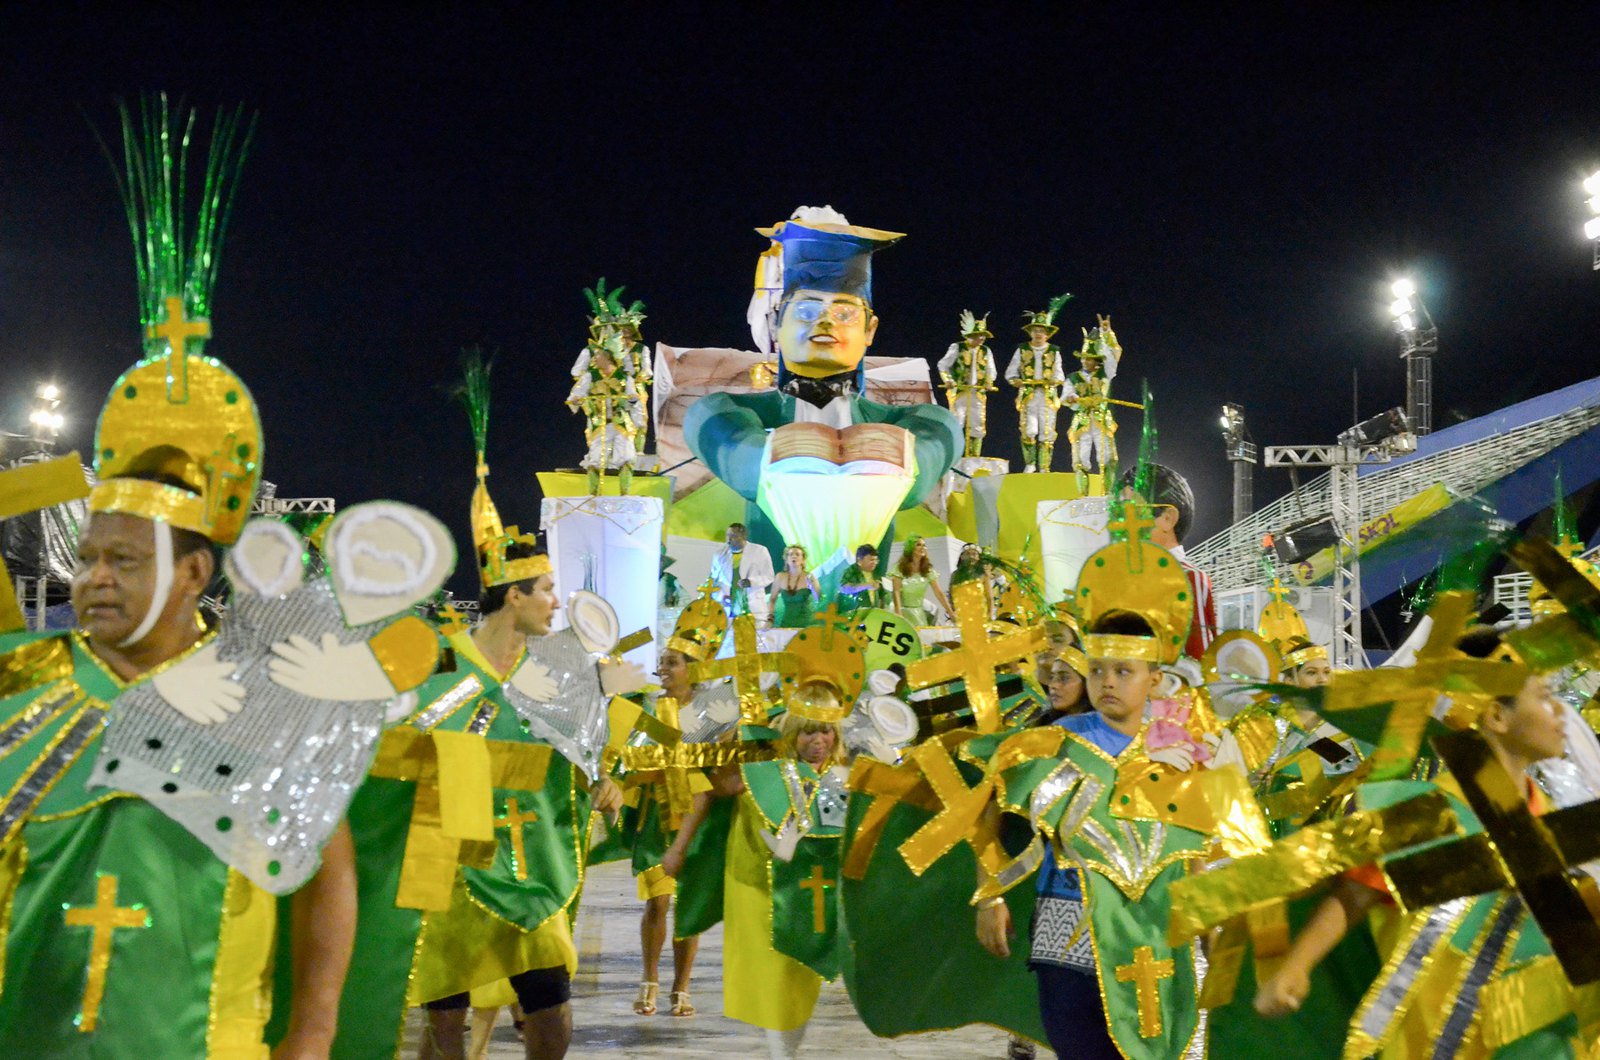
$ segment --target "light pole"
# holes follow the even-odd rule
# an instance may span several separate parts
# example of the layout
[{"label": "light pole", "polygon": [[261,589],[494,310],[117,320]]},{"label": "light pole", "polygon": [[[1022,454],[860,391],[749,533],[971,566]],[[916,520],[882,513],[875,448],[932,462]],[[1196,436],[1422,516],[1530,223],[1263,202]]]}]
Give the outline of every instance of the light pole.
[{"label": "light pole", "polygon": [[1407,362],[1406,415],[1414,434],[1419,436],[1431,433],[1432,421],[1432,359],[1438,348],[1437,330],[1412,281],[1402,277],[1390,284],[1394,300],[1389,307],[1401,345],[1400,357]]},{"label": "light pole", "polygon": [[52,452],[57,437],[64,426],[64,415],[59,411],[62,400],[62,391],[55,383],[45,382],[36,387],[34,401],[29,417],[33,440],[42,452]]},{"label": "light pole", "polygon": [[[37,384],[29,419],[33,451],[15,463],[27,463],[46,459],[53,453],[57,437],[64,426],[64,416],[60,411],[63,395],[61,388],[51,381]],[[38,568],[32,585],[35,591],[33,613],[35,630],[45,629],[49,579],[49,514],[45,509],[35,513],[39,520],[38,549]],[[21,600],[27,600],[26,585],[19,579],[17,596]]]},{"label": "light pole", "polygon": [[1582,186],[1588,197],[1586,201],[1591,215],[1584,225],[1584,235],[1592,244],[1592,269],[1600,271],[1600,170],[1585,179]]},{"label": "light pole", "polygon": [[1223,406],[1220,421],[1226,449],[1226,455],[1233,467],[1233,520],[1237,525],[1253,512],[1253,468],[1257,459],[1257,447],[1249,438],[1242,407],[1230,403]]}]

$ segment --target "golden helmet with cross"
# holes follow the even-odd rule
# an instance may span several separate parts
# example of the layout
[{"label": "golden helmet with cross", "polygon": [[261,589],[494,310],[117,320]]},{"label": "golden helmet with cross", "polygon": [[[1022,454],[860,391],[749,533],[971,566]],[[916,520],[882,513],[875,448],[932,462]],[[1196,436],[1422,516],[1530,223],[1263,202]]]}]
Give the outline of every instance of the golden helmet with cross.
[{"label": "golden helmet with cross", "polygon": [[685,656],[691,663],[702,662],[715,658],[720,649],[728,628],[728,620],[724,607],[714,598],[715,582],[708,582],[700,596],[685,607],[678,617],[674,630],[667,643],[667,647]]},{"label": "golden helmet with cross", "polygon": [[1085,630],[1093,630],[1097,620],[1110,611],[1129,611],[1145,619],[1154,631],[1154,638],[1086,634],[1085,649],[1088,657],[1140,658],[1150,662],[1172,664],[1181,655],[1193,613],[1192,588],[1181,562],[1165,549],[1143,539],[1142,532],[1152,521],[1139,515],[1140,506],[1130,503],[1107,526],[1114,534],[1126,532],[1126,539],[1108,544],[1089,556],[1080,572],[1075,595],[1077,613]]},{"label": "golden helmet with cross", "polygon": [[101,413],[96,433],[94,465],[98,483],[90,495],[89,510],[124,512],[200,533],[220,546],[234,543],[250,513],[262,472],[263,438],[256,405],[243,381],[218,359],[184,351],[188,338],[210,333],[203,320],[185,320],[182,300],[169,297],[167,323],[153,327],[151,338],[167,339],[161,329],[188,325],[160,351],[147,356],[118,378]]},{"label": "golden helmet with cross", "polygon": [[820,624],[802,630],[790,640],[786,651],[794,660],[794,667],[782,677],[784,704],[789,713],[805,720],[827,724],[839,723],[850,714],[865,685],[867,674],[864,639],[851,625],[849,617],[823,613]]}]

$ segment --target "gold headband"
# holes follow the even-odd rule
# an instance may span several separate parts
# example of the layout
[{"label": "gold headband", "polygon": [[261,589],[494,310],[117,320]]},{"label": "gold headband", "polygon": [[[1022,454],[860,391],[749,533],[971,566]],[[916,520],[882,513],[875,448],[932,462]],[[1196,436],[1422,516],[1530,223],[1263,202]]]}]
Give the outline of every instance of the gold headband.
[{"label": "gold headband", "polygon": [[1287,669],[1295,669],[1317,660],[1329,661],[1329,653],[1327,648],[1319,645],[1309,645],[1296,650],[1286,653],[1284,657],[1284,664]]},{"label": "gold headband", "polygon": [[204,499],[195,493],[164,483],[134,478],[115,478],[98,483],[92,488],[88,503],[89,512],[120,512],[167,523],[171,526],[196,532],[210,538],[213,530],[208,521]]},{"label": "gold headband", "polygon": [[1161,660],[1160,642],[1154,637],[1108,634],[1089,634],[1085,639],[1085,655],[1090,659],[1125,659],[1143,661],[1153,664],[1159,664]]}]

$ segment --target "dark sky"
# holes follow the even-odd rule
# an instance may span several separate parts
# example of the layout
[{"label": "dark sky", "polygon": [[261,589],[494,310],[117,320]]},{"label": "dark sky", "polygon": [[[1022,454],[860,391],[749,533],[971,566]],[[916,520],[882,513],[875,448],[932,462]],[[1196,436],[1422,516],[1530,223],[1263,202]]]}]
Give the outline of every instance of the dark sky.
[{"label": "dark sky", "polygon": [[[1243,403],[1259,443],[1324,442],[1351,422],[1351,369],[1360,369],[1362,417],[1403,402],[1403,374],[1385,312],[1387,280],[1404,270],[1415,276],[1441,331],[1435,398],[1439,425],[1597,374],[1600,276],[1591,271],[1580,179],[1600,162],[1600,72],[1591,10],[1302,4],[1292,16],[1126,3],[1098,22],[1005,5],[936,17],[930,5],[690,5],[464,8],[440,15],[379,6],[332,16],[308,5],[238,17],[163,4],[141,14],[57,3],[0,12],[0,426],[20,429],[34,379],[55,376],[69,389],[69,441],[85,448],[103,394],[138,352],[130,242],[108,170],[83,117],[110,129],[113,95],[161,89],[207,107],[244,101],[262,116],[226,247],[210,349],[246,378],[265,414],[268,475],[286,496],[333,494],[343,504],[386,495],[431,507],[464,536],[472,463],[465,417],[441,395],[466,342],[501,346],[490,449],[496,496],[508,521],[537,524],[536,470],[574,463],[582,450],[578,420],[562,406],[571,358],[585,336],[582,288],[603,275],[649,302],[645,339],[684,346],[750,344],[743,317],[761,239],[750,231],[801,204],[832,204],[857,223],[910,233],[877,260],[878,354],[936,358],[954,337],[960,309],[992,310],[998,356],[1008,355],[1022,311],[1069,290],[1064,336],[1108,312],[1126,349],[1118,390],[1132,399],[1142,375],[1157,394],[1163,458],[1191,476],[1202,504],[1194,541],[1222,527],[1231,501],[1216,416],[1222,401]],[[992,451],[1020,459],[1008,393],[991,402]],[[1255,492],[1264,503],[1288,485],[1263,470]],[[1127,457],[1138,435],[1132,414],[1122,419]]]}]

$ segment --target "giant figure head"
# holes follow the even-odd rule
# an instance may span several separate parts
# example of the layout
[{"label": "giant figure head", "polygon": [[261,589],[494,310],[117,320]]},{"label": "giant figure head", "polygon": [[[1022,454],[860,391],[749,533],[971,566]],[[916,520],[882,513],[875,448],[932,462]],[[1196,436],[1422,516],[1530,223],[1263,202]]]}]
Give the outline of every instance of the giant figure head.
[{"label": "giant figure head", "polygon": [[874,340],[878,321],[872,310],[871,255],[904,235],[840,223],[789,220],[759,231],[783,247],[783,297],[778,309],[778,342],[781,354],[780,385],[788,375],[819,379],[851,372],[861,373],[866,350]]}]

